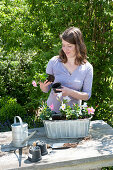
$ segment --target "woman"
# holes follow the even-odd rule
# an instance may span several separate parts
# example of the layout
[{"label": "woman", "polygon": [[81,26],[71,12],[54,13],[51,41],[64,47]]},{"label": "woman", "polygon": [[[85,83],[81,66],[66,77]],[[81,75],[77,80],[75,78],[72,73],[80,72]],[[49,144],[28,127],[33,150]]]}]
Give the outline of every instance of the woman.
[{"label": "woman", "polygon": [[[59,90],[62,91],[62,96],[69,96],[71,100],[69,103],[70,107],[74,103],[79,103],[77,104],[81,105],[81,100],[88,100],[91,96],[92,85],[93,77],[93,68],[91,64],[87,61],[87,53],[82,34],[79,28],[73,27],[68,28],[70,29],[66,29],[60,37],[62,41],[62,48],[59,54],[59,56],[55,56],[49,60],[46,70],[46,73],[54,75],[55,79],[53,83],[60,82],[63,88]],[[54,106],[54,111],[59,114],[59,110],[60,104],[56,97],[57,97],[52,89],[51,92],[47,101],[49,107],[52,103]],[[40,82],[40,87],[43,92],[48,92],[51,86],[51,82],[49,82],[45,81],[44,83]]]}]

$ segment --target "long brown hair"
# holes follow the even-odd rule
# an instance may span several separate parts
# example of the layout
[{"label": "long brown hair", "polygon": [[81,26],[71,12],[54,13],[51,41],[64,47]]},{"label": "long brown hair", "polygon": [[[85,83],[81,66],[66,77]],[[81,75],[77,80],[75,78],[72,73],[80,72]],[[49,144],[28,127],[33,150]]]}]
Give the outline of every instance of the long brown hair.
[{"label": "long brown hair", "polygon": [[[71,44],[75,44],[76,53],[75,64],[79,65],[85,63],[86,63],[87,55],[86,45],[84,43],[83,37],[81,32],[79,28],[73,27],[69,27],[71,28],[66,29],[60,36],[61,41],[62,39],[66,41]],[[61,49],[59,53],[59,57],[61,60],[61,62],[66,63],[67,61],[67,57],[63,50]]]}]

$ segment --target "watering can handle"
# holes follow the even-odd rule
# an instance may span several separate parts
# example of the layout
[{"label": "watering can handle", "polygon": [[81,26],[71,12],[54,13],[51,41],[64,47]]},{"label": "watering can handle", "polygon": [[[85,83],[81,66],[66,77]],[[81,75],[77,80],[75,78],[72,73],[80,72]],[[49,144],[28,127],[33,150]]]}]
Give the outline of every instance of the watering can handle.
[{"label": "watering can handle", "polygon": [[16,124],[16,118],[18,118],[21,125],[23,125],[23,123],[21,117],[17,116],[15,116],[14,119],[14,124]]}]

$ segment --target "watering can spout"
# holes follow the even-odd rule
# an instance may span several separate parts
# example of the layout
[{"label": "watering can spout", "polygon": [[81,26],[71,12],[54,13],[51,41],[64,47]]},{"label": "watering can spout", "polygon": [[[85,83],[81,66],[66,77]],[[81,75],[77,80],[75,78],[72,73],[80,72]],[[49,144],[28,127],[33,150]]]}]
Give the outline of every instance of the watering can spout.
[{"label": "watering can spout", "polygon": [[27,141],[34,135],[37,133],[37,130],[36,130],[33,132],[21,143],[22,145]]}]

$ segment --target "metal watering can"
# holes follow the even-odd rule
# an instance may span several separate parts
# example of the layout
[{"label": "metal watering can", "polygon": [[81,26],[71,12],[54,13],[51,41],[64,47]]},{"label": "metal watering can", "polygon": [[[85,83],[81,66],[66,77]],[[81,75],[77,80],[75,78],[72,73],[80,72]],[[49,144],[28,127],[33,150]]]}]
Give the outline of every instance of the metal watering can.
[{"label": "metal watering can", "polygon": [[[20,147],[18,148],[22,147],[20,148],[27,146],[28,144],[28,140],[38,131],[35,131],[28,136],[28,125],[27,123],[23,123],[21,118],[19,116],[15,116],[14,119],[14,124],[11,125],[12,129],[12,143],[14,147]],[[16,119],[17,117],[19,120],[19,121],[17,124]]]}]

